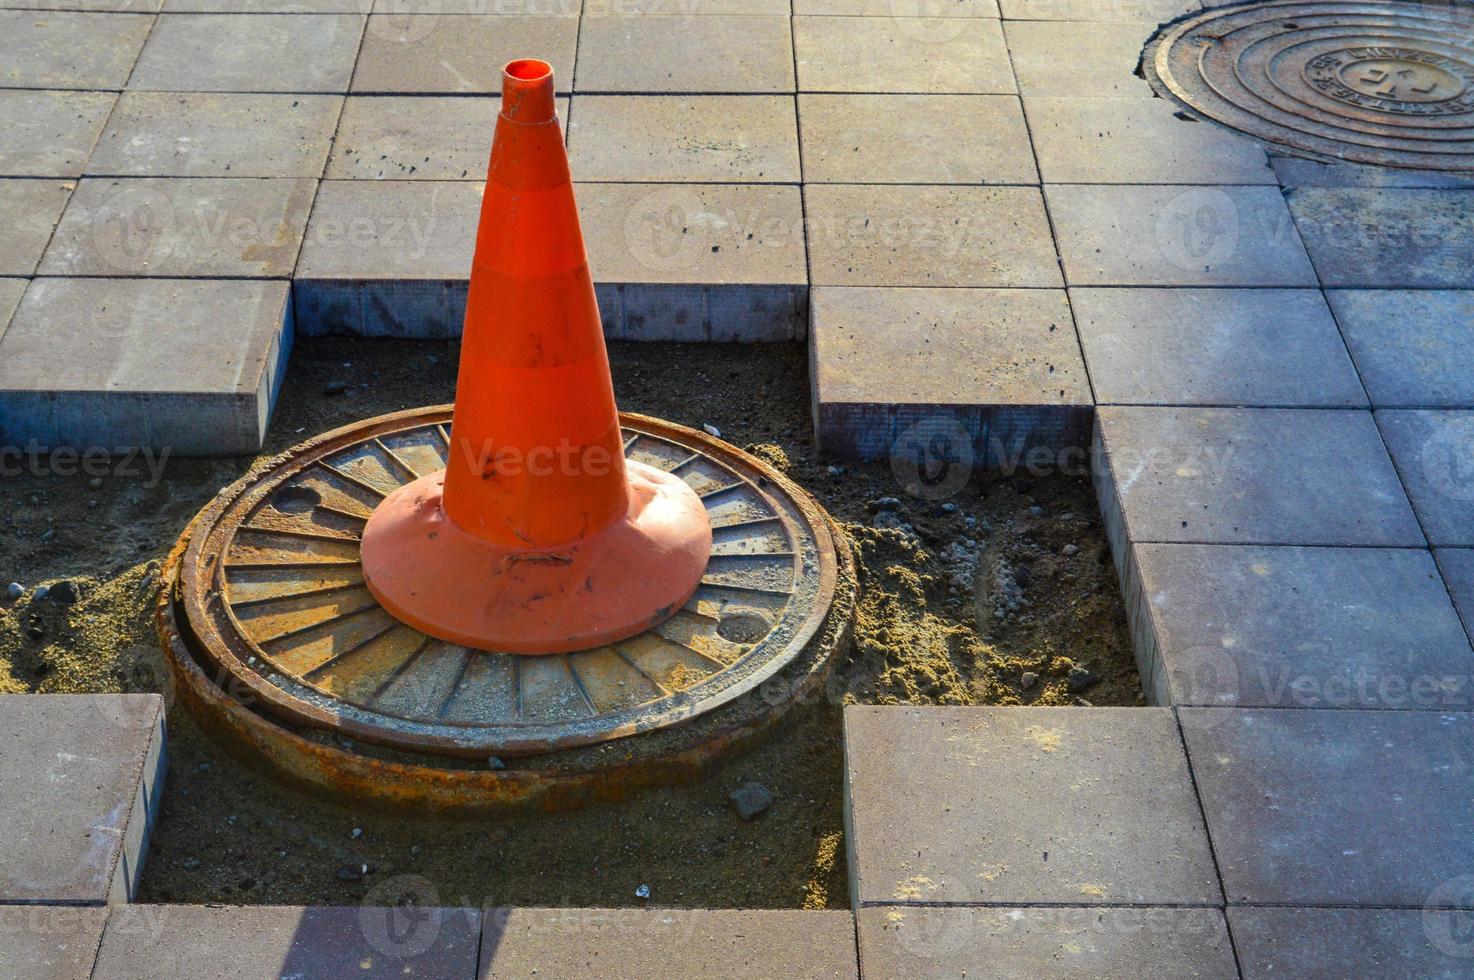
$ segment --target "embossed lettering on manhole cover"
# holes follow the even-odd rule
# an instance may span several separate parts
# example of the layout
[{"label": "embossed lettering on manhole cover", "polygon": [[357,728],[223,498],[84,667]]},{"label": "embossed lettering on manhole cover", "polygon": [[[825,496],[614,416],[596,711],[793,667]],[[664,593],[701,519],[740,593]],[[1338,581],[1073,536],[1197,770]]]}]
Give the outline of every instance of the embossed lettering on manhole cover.
[{"label": "embossed lettering on manhole cover", "polygon": [[1323,158],[1431,170],[1474,170],[1474,3],[1326,3],[1285,1],[1220,8],[1195,15],[1163,28],[1147,45],[1142,68],[1155,89],[1192,111],[1267,142]]}]

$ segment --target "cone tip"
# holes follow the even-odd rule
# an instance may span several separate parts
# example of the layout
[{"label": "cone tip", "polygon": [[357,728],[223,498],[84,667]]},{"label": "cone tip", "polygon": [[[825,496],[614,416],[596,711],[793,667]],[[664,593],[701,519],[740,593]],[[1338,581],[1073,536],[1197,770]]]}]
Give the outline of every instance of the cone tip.
[{"label": "cone tip", "polygon": [[553,70],[547,62],[535,59],[516,59],[505,65],[503,72],[503,97],[502,114],[512,120],[525,123],[545,122],[553,119],[555,114]]}]

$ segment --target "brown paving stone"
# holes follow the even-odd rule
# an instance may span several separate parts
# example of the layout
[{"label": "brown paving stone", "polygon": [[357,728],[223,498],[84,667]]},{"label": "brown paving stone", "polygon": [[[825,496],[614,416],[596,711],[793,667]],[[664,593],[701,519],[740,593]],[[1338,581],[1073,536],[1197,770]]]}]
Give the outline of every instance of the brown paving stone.
[{"label": "brown paving stone", "polygon": [[1062,282],[1038,188],[1025,187],[970,187],[883,185],[809,185],[804,189],[812,281],[824,285],[1058,287]]},{"label": "brown paving stone", "polygon": [[772,182],[797,182],[800,175],[795,100],[790,96],[609,96],[579,95],[573,99],[569,122],[569,152],[573,175],[581,181]]},{"label": "brown paving stone", "polygon": [[351,96],[346,100],[324,176],[330,179],[405,180],[484,180],[500,101],[496,97],[472,98],[395,96]]},{"label": "brown paving stone", "polygon": [[90,980],[98,945],[108,913],[107,907],[22,906],[0,909],[3,926],[0,930],[0,975],[29,980]]},{"label": "brown paving stone", "polygon": [[1134,73],[1144,45],[1155,27],[1152,23],[1136,21],[1118,23],[1011,20],[1003,24],[1020,91],[1023,95],[1090,97],[1150,97],[1150,86]]},{"label": "brown paving stone", "polygon": [[[164,0],[163,11],[168,12],[225,13],[368,13],[373,4],[373,0]],[[394,0],[396,4],[403,0]]]},{"label": "brown paving stone", "polygon": [[0,179],[0,222],[7,231],[0,238],[0,276],[28,276],[33,274],[75,186],[74,182],[62,180],[40,180]]},{"label": "brown paving stone", "polygon": [[356,93],[451,93],[500,95],[503,65],[519,57],[538,57],[552,65],[558,91],[571,90],[578,28],[577,16],[505,16],[494,13],[496,5],[489,5],[486,15],[423,17],[377,14],[369,18],[350,89]]},{"label": "brown paving stone", "polygon": [[1049,185],[1045,192],[1070,285],[1137,286],[1317,286],[1318,280],[1280,191],[1269,187],[1189,187],[1098,185]]},{"label": "brown paving stone", "polygon": [[858,980],[853,922],[849,912],[800,910],[612,909],[488,909],[481,940],[479,980],[522,980],[531,976],[576,977],[591,980],[622,980],[629,977],[682,977],[691,980],[726,980],[730,978],[790,977],[799,980]]},{"label": "brown paving stone", "polygon": [[321,177],[343,102],[341,96],[211,93],[126,92],[120,97],[88,165],[88,174],[110,176]]},{"label": "brown paving stone", "polygon": [[110,93],[59,91],[0,90],[0,177],[13,176],[70,178],[79,177],[117,97]]},{"label": "brown paving stone", "polygon": [[973,184],[984,183],[1011,184],[1039,182],[1020,101],[1012,96],[892,95],[800,94],[799,114],[805,178],[806,182]]},{"label": "brown paving stone", "polygon": [[744,93],[793,92],[795,85],[791,27],[788,16],[705,16],[585,17],[580,28],[577,92],[615,92]]},{"label": "brown paving stone", "polygon": [[1129,184],[1278,184],[1263,148],[1218,126],[1179,118],[1171,104],[1158,98],[1090,98],[1026,96],[1023,101],[1043,179],[1048,183]]},{"label": "brown paving stone", "polygon": [[41,89],[122,89],[155,20],[151,15],[74,12],[43,12],[24,10],[0,10],[0,83],[7,87]]},{"label": "brown paving stone", "polygon": [[1200,8],[1197,0],[999,0],[1003,18],[1009,20],[1132,22],[1145,24],[1150,29],[1159,23],[1171,20]]},{"label": "brown paving stone", "polygon": [[133,90],[340,93],[347,91],[366,18],[358,14],[167,14],[160,15],[127,85]]},{"label": "brown paving stone", "polygon": [[847,842],[852,901],[857,905],[1215,905],[1222,899],[1177,725],[1171,710],[1155,708],[847,706],[844,713]]},{"label": "brown paving stone", "polygon": [[799,85],[801,91],[995,94],[1016,92],[1016,85],[999,21],[981,18],[799,17],[792,19]]},{"label": "brown paving stone", "polygon": [[927,17],[960,18],[997,18],[999,14],[995,0],[793,0],[793,13],[798,15],[865,16],[902,18]]},{"label": "brown paving stone", "polygon": [[0,340],[3,340],[5,332],[30,280],[19,278],[0,278]]},{"label": "brown paving stone", "polygon": [[39,274],[57,276],[264,277],[291,277],[318,182],[310,179],[191,178],[85,178],[78,185],[41,262]]},{"label": "brown paving stone", "polygon": [[1218,910],[1073,907],[1045,908],[916,908],[893,906],[861,909],[856,913],[862,974],[868,978],[933,977],[1008,977],[1071,978],[1132,977],[1141,980],[1237,980],[1233,952],[1222,913]]}]

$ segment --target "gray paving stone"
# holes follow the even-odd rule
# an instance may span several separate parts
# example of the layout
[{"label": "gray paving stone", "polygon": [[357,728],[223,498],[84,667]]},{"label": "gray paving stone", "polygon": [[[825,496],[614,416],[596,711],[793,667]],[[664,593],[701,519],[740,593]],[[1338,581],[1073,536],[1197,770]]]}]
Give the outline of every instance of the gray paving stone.
[{"label": "gray paving stone", "polygon": [[1267,187],[1051,185],[1045,191],[1070,285],[1314,286],[1319,283],[1280,191]]},{"label": "gray paving stone", "polygon": [[825,17],[793,17],[793,30],[799,85],[801,91],[994,94],[1016,92],[1017,88],[999,21],[983,18]]},{"label": "gray paving stone", "polygon": [[1038,175],[1020,102],[1014,96],[920,95],[856,95],[800,94],[799,113],[805,180],[809,182],[969,184],[1038,184]]},{"label": "gray paving stone", "polygon": [[156,13],[164,0],[0,0],[0,10],[11,9],[46,12],[57,11],[123,13]]},{"label": "gray paving stone", "polygon": [[[167,12],[216,13],[368,13],[373,4],[373,0],[164,0],[163,10]],[[404,6],[403,0],[392,0],[398,6]]]},{"label": "gray paving stone", "polygon": [[592,980],[677,976],[697,980],[744,977],[790,977],[808,980],[853,980],[858,977],[853,922],[848,912],[784,910],[626,909],[517,909],[488,910],[483,928],[479,975],[480,980],[520,980],[529,976],[576,977]]},{"label": "gray paving stone", "polygon": [[1096,397],[1100,404],[1364,407],[1368,402],[1335,321],[1320,290],[1170,289],[1075,288],[1070,293]]},{"label": "gray paving stone", "polygon": [[1474,407],[1474,291],[1327,290],[1326,294],[1375,407]]},{"label": "gray paving stone", "polygon": [[169,450],[174,455],[219,456],[249,454],[259,451],[293,340],[287,282],[118,279],[37,279],[30,285],[0,346],[0,444],[54,447]]},{"label": "gray paving stone", "polygon": [[155,20],[152,15],[75,12],[47,12],[39,16],[35,10],[0,10],[0,85],[16,88],[65,89],[122,89]]},{"label": "gray paving stone", "polygon": [[852,899],[856,905],[936,904],[1209,905],[1222,901],[1176,723],[1169,709],[1092,708],[847,706],[844,713],[847,842]]},{"label": "gray paving stone", "polygon": [[1143,37],[1143,43],[1157,23],[1175,19],[1199,8],[1198,0],[999,0],[1003,18],[1007,20],[1136,22],[1145,23],[1149,33]]},{"label": "gray paving stone", "polygon": [[8,90],[0,92],[0,176],[73,178],[80,176],[117,96],[110,93]]},{"label": "gray paving stone", "polygon": [[188,178],[85,178],[78,185],[41,262],[39,274],[65,276],[291,277],[318,182],[308,179]]},{"label": "gray paving stone", "polygon": [[1263,148],[1220,127],[1179,118],[1171,102],[1150,98],[1089,98],[1026,96],[1023,100],[1043,180],[1051,183],[1192,184],[1278,184]]},{"label": "gray paving stone", "polygon": [[857,915],[861,969],[866,978],[933,977],[1026,977],[1089,980],[1102,977],[1132,977],[1150,980],[1237,980],[1238,975],[1222,912],[1215,909],[1155,909],[1080,907],[1040,908],[921,907],[860,908]]},{"label": "gray paving stone", "polygon": [[789,96],[578,96],[573,99],[569,122],[569,151],[573,175],[581,181],[798,182],[800,173],[795,101]]},{"label": "gray paving stone", "polygon": [[1271,154],[1271,164],[1282,185],[1287,188],[1306,187],[1404,187],[1459,188],[1474,187],[1474,177],[1437,172],[1341,163],[1329,163],[1294,157],[1279,156]]},{"label": "gray paving stone", "polygon": [[[396,14],[404,17],[472,15],[485,15],[489,12],[515,12],[521,9],[540,14],[578,14],[583,0],[374,0],[374,12],[381,14]],[[619,11],[637,12],[645,5],[669,4],[674,0],[628,0],[612,8]],[[587,7],[590,14],[605,10],[614,0],[588,0]]]},{"label": "gray paving stone", "polygon": [[107,907],[43,906],[32,905],[0,907],[0,975],[31,980],[90,980],[99,941],[108,913]]},{"label": "gray paving stone", "polygon": [[1163,668],[1172,705],[1465,710],[1474,706],[1474,654],[1429,552],[1401,549],[1267,547],[1138,544],[1133,551],[1140,593],[1127,601],[1134,637]]},{"label": "gray paving stone", "polygon": [[30,276],[34,271],[76,184],[69,181],[47,180],[0,179],[0,223],[7,231],[0,238],[0,276]]},{"label": "gray paving stone", "polygon": [[280,978],[357,977],[372,980],[403,977],[466,980],[474,976],[481,915],[472,908],[256,907],[162,905],[124,907],[114,911],[104,931],[93,980],[184,980],[227,975],[238,980],[276,980]]},{"label": "gray paving stone", "polygon": [[576,88],[579,92],[777,93],[795,90],[792,32],[787,14],[780,16],[744,15],[740,16],[586,17],[581,23]]},{"label": "gray paving stone", "polygon": [[945,426],[971,434],[969,449],[974,460],[996,467],[1006,455],[1044,446],[1054,454],[1085,442],[1091,414],[1091,393],[1064,293],[1058,290],[938,289],[817,287],[810,297],[814,414],[820,447],[826,454],[872,459],[885,457],[903,435],[919,426]]},{"label": "gray paving stone", "polygon": [[1150,97],[1150,86],[1134,73],[1145,43],[1155,28],[1152,22],[1133,21],[1120,23],[1012,20],[1003,23],[1021,94],[1026,95],[1092,97]]},{"label": "gray paving stone", "polygon": [[127,84],[134,90],[324,93],[342,93],[348,89],[366,18],[362,15],[262,14],[164,14],[160,16]]},{"label": "gray paving stone", "polygon": [[1436,550],[1435,554],[1450,594],[1470,635],[1474,638],[1474,549],[1458,549],[1442,548]]},{"label": "gray paving stone", "polygon": [[1038,188],[883,185],[810,185],[805,188],[807,232],[812,282],[819,285],[1056,287],[1062,282],[1041,197]]},{"label": "gray paving stone", "polygon": [[1245,980],[1261,980],[1290,976],[1308,980],[1337,980],[1353,976],[1361,980],[1400,980],[1415,977],[1425,980],[1458,980],[1469,976],[1469,960],[1474,951],[1468,940],[1468,910],[1234,907],[1227,911]]},{"label": "gray paving stone", "polygon": [[[369,18],[351,85],[353,92],[404,93],[463,93],[500,94],[503,65],[516,58],[535,56],[552,64],[558,89],[567,92],[572,86],[578,27],[578,16],[503,16],[494,13],[499,6],[488,2],[485,14],[476,16],[415,17],[380,13]],[[517,4],[506,4],[502,9],[519,9]]]},{"label": "gray paving stone", "polygon": [[1095,471],[1103,512],[1123,541],[1152,542],[1422,547],[1425,542],[1369,412],[1318,410],[1101,407],[1096,412]]},{"label": "gray paving stone", "polygon": [[1468,260],[1474,249],[1474,191],[1418,188],[1301,188],[1289,191],[1285,196],[1322,283],[1327,286],[1358,286],[1404,288],[1474,288],[1474,264]]},{"label": "gray paving stone", "polygon": [[2,340],[13,315],[30,280],[18,278],[0,278],[0,340]]},{"label": "gray paving stone", "polygon": [[1474,714],[1409,711],[1183,708],[1179,716],[1229,904],[1421,906],[1450,881],[1474,873],[1468,841],[1474,830],[1474,812],[1467,804],[1474,787]]},{"label": "gray paving stone", "polygon": [[320,178],[344,102],[341,96],[209,93],[125,92],[120,98],[86,168],[89,175],[114,176],[267,178],[272,177]]},{"label": "gray paving stone", "polygon": [[484,180],[500,101],[496,98],[416,97],[351,97],[346,101],[325,173],[331,179],[447,180]]},{"label": "gray paving stone", "polygon": [[912,17],[967,18],[972,17],[997,18],[999,14],[995,0],[946,0],[940,3],[929,0],[793,0],[793,13],[801,15],[837,16]]},{"label": "gray paving stone", "polygon": [[[790,0],[702,0],[698,3],[683,3],[678,0],[588,0],[583,6],[583,18],[669,16],[692,17],[719,15],[788,15],[790,11]],[[581,0],[547,0],[558,5],[577,9]],[[460,0],[464,2],[485,2],[485,0]],[[396,0],[381,0],[387,4]],[[416,0],[421,3],[435,0]]]},{"label": "gray paving stone", "polygon": [[1429,542],[1435,546],[1474,546],[1474,411],[1443,410],[1439,411],[1383,410],[1376,413],[1376,421]]},{"label": "gray paving stone", "polygon": [[99,905],[132,900],[147,847],[148,831],[155,818],[165,770],[163,701],[158,695],[11,695],[0,697],[4,767],[0,774],[0,822],[7,828],[0,850],[0,904]]}]

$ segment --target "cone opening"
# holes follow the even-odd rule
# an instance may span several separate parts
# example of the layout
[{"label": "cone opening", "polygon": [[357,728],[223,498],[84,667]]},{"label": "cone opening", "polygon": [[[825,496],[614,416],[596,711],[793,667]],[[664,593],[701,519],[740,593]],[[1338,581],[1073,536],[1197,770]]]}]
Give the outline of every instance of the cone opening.
[{"label": "cone opening", "polygon": [[504,69],[505,73],[512,78],[526,82],[532,82],[542,80],[552,74],[552,68],[548,63],[535,59],[518,59],[507,64]]}]

